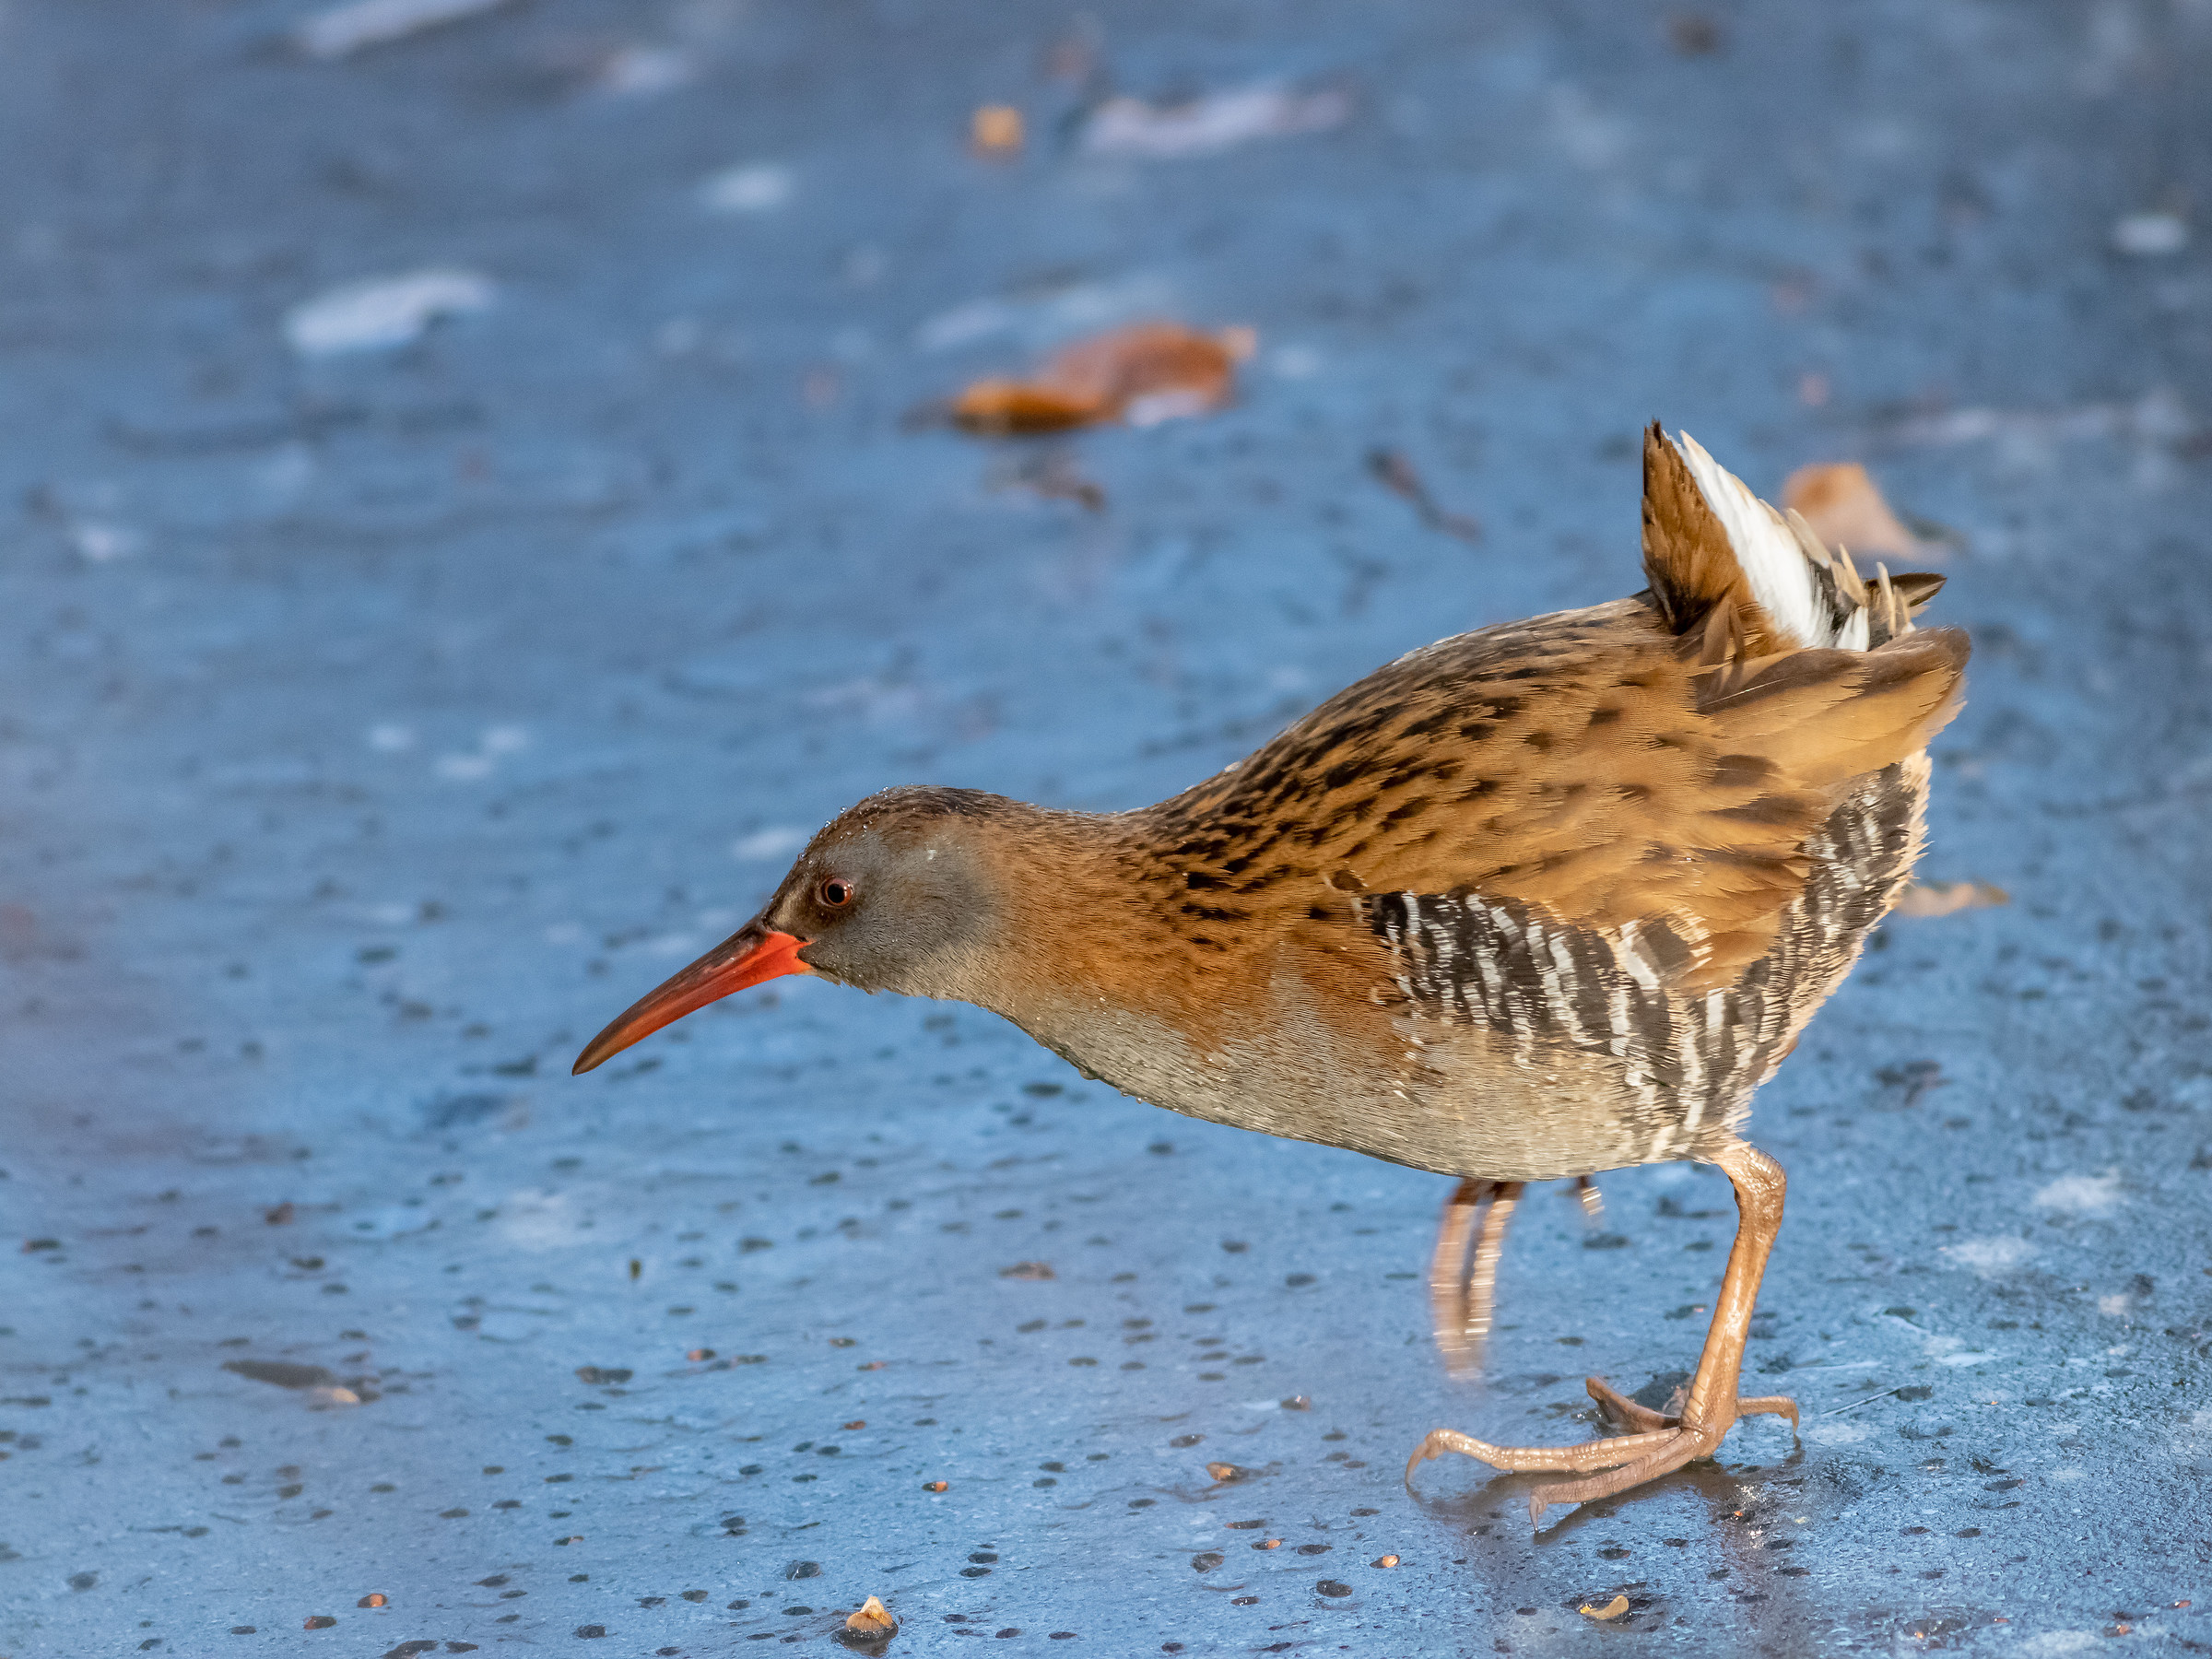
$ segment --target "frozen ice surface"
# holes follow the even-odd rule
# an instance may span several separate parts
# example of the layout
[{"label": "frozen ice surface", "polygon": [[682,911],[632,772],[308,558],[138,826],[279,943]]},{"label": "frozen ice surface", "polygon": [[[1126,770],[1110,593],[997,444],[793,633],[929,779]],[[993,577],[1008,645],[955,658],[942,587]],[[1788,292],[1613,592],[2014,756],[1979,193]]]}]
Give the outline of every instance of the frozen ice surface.
[{"label": "frozen ice surface", "polygon": [[[2201,111],[2212,32],[2205,7],[1886,1],[1869,7],[1108,6],[1088,26],[998,6],[535,0],[331,65],[266,47],[307,6],[14,5],[0,69],[0,500],[11,508],[0,579],[0,1653],[28,1659],[122,1654],[814,1652],[869,1594],[903,1621],[890,1653],[1478,1653],[2177,1651],[2212,1642],[2203,1492],[2212,1466],[2212,1053],[2206,813],[2212,801],[2212,290],[2203,237],[2153,258],[2116,254],[2112,227],[2146,205],[2212,201]],[[1521,1488],[1462,1462],[1398,1472],[1429,1427],[1563,1441],[1589,1434],[1584,1372],[1663,1400],[1692,1356],[1734,1221],[1724,1182],[1687,1167],[1608,1177],[1604,1235],[1563,1194],[1532,1194],[1514,1227],[1486,1382],[1448,1388],[1429,1345],[1421,1274],[1441,1180],[1176,1119],[1100,1089],[986,1015],[789,982],[724,1003],[578,1081],[567,1065],[607,1018],[749,915],[813,826],[884,783],[936,780],[1099,809],[1148,801],[1224,766],[1336,686],[1442,632],[1625,594],[1638,583],[1636,431],[1663,416],[1766,493],[1805,462],[1864,460],[1897,507],[1957,536],[1937,611],[1977,635],[1970,707],[1939,745],[1930,879],[2001,886],[2010,904],[1893,924],[1759,1102],[1753,1129],[1793,1182],[1748,1379],[1804,1402],[1804,1442],[1762,1418],[1710,1463],[1530,1537]],[[1069,444],[1105,510],[993,483],[1028,462],[901,418],[1133,307],[1257,327],[1270,351],[1225,413]],[[1081,153],[1094,100],[1266,84],[1354,93],[1335,129],[1159,164]],[[288,307],[363,273],[489,271],[528,301],[380,350],[301,357],[281,332]],[[573,69],[630,41],[696,51],[693,78],[651,98],[582,97]],[[750,157],[802,181],[771,217],[707,217],[698,183]],[[1368,469],[1383,447],[1488,530],[1477,547],[1429,530]],[[971,109],[1020,103],[1034,141],[1004,165],[966,154]]]}]

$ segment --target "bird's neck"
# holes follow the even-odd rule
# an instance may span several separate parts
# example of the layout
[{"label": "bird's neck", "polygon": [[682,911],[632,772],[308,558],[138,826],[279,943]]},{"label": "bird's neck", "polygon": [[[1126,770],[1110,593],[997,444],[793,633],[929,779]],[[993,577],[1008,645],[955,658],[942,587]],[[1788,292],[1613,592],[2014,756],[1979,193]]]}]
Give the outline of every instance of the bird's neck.
[{"label": "bird's neck", "polygon": [[1035,814],[1007,826],[998,849],[1000,915],[992,947],[976,959],[962,997],[1006,1017],[1079,1067],[1121,1082],[1109,1068],[1138,1031],[1171,1034],[1187,1025],[1194,988],[1206,983],[1205,950],[1175,925],[1182,880],[1163,859],[1158,830],[1149,814],[1094,815],[1032,809]]}]

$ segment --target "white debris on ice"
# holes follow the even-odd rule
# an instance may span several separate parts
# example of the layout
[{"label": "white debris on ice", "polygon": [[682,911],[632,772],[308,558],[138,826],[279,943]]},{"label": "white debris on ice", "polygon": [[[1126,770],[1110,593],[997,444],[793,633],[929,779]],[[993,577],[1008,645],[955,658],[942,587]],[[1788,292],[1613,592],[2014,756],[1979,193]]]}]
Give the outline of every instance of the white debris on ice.
[{"label": "white debris on ice", "polygon": [[2080,1215],[2100,1215],[2111,1211],[2121,1200],[2119,1177],[2114,1173],[2096,1176],[2079,1175],[2062,1177],[2048,1183],[2037,1192],[2033,1200],[2039,1207],[2063,1210]]},{"label": "white debris on ice", "polygon": [[369,279],[344,285],[292,308],[283,324],[288,342],[302,355],[314,356],[393,347],[412,342],[439,318],[481,312],[491,305],[496,288],[489,279],[478,274],[460,269],[429,269],[390,277]]},{"label": "white debris on ice", "polygon": [[1341,124],[1350,113],[1350,100],[1343,91],[1329,89],[1304,92],[1265,84],[1211,93],[1185,103],[1159,107],[1127,96],[1113,97],[1098,105],[1086,125],[1081,147],[1086,154],[1159,159],[1211,155],[1254,139],[1325,131]]},{"label": "white debris on ice", "polygon": [[758,162],[734,166],[710,176],[700,188],[700,202],[708,210],[719,213],[752,213],[771,210],[784,204],[793,194],[794,181],[790,169],[780,164]]},{"label": "white debris on ice", "polygon": [[2187,223],[2178,216],[2168,212],[2142,212],[2124,216],[2113,224],[2111,239],[2114,251],[2132,257],[2158,257],[2183,253],[2190,240]]},{"label": "white debris on ice", "polygon": [[300,50],[312,57],[333,60],[365,47],[392,41],[419,31],[489,11],[507,4],[509,0],[354,0],[311,16],[294,29],[293,38]]}]

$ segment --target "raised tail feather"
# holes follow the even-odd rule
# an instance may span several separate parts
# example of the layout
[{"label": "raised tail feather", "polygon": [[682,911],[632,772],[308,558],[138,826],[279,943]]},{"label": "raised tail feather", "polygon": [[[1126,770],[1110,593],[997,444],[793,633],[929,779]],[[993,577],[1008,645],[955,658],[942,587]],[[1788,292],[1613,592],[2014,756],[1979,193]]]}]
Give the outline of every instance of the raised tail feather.
[{"label": "raised tail feather", "polygon": [[1643,561],[1654,606],[1677,635],[1703,629],[1703,648],[1710,653],[1719,634],[1731,636],[1735,654],[1757,658],[1811,647],[1865,652],[1914,630],[1912,618],[1944,584],[1942,576],[1917,572],[1892,576],[1878,564],[1874,583],[1863,579],[1843,548],[1828,549],[1797,512],[1783,513],[1758,499],[1686,433],[1671,441],[1654,422],[1644,442]]}]

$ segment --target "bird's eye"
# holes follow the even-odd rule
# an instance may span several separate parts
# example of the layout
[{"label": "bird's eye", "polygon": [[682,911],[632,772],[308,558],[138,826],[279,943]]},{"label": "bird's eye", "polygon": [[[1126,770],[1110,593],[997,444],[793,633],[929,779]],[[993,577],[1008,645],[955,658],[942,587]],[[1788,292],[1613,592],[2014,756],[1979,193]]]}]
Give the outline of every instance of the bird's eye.
[{"label": "bird's eye", "polygon": [[850,906],[855,896],[855,888],[852,882],[842,877],[831,877],[822,880],[817,887],[817,900],[824,909],[837,910]]}]

